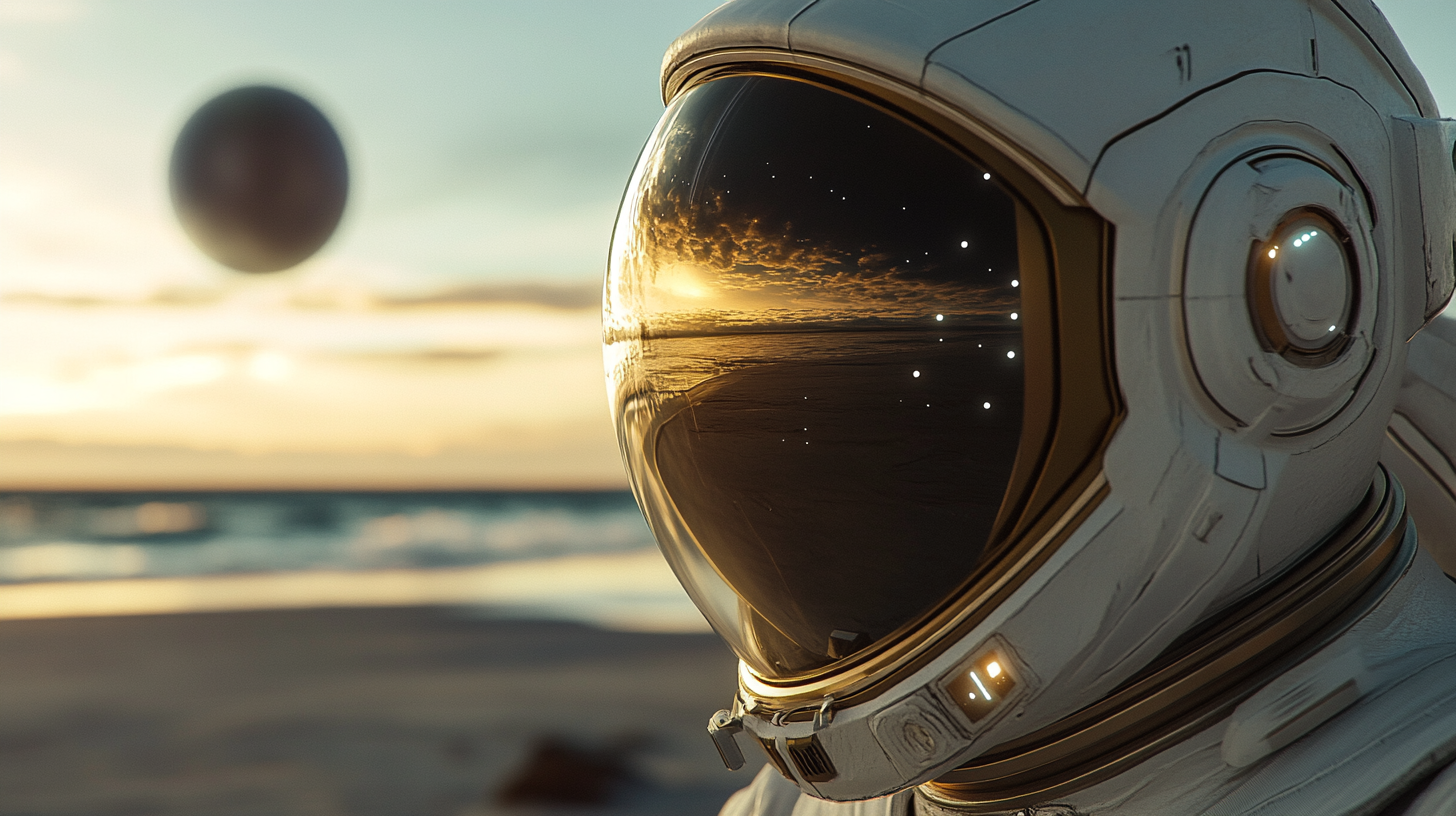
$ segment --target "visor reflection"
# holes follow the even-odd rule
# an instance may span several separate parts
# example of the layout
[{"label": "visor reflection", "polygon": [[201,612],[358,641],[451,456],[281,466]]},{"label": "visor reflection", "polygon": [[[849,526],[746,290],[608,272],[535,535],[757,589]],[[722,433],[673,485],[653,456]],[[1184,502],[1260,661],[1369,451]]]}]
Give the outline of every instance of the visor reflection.
[{"label": "visor reflection", "polygon": [[643,155],[620,215],[605,298],[607,357],[620,438],[649,521],[694,598],[721,597],[724,585],[740,600],[733,615],[699,604],[749,665],[768,678],[796,675],[854,656],[932,610],[974,574],[1007,486],[1020,438],[1024,379],[1020,323],[1018,225],[1024,211],[982,168],[927,133],[886,112],[829,89],[787,79],[733,76],[692,89],[669,109]]}]

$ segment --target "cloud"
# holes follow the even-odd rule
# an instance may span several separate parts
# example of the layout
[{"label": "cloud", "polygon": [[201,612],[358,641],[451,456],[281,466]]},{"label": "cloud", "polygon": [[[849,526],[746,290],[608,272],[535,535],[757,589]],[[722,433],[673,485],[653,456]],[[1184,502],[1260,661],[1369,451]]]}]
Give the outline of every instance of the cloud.
[{"label": "cloud", "polygon": [[[541,307],[556,310],[594,310],[600,306],[600,283],[595,280],[565,283],[510,282],[459,286],[415,293],[371,291],[359,285],[296,285],[280,284],[283,292],[277,304],[285,308],[306,311],[383,311],[449,308],[488,308],[504,306]],[[0,304],[78,309],[142,307],[212,307],[234,298],[255,298],[264,286],[223,286],[163,285],[152,291],[113,294],[91,291],[38,291],[22,289],[0,292]]]},{"label": "cloud", "polygon": [[601,299],[600,283],[593,281],[559,284],[535,283],[516,283],[486,284],[458,287],[419,295],[376,295],[373,302],[381,308],[406,308],[511,304],[541,306],[559,309],[582,309],[599,307]]},{"label": "cloud", "polygon": [[216,489],[221,490],[294,489],[371,490],[424,489],[622,489],[627,486],[615,440],[603,412],[601,423],[565,423],[550,428],[551,434],[529,435],[527,444],[446,449],[430,457],[390,451],[254,452],[164,444],[73,443],[44,440],[0,441],[0,490]]},{"label": "cloud", "polygon": [[434,349],[350,352],[331,355],[340,360],[351,360],[369,363],[393,364],[410,366],[425,365],[472,365],[494,361],[503,358],[503,352],[498,349],[438,348]]},{"label": "cloud", "polygon": [[148,204],[141,206],[106,195],[78,169],[53,167],[25,159],[24,152],[8,142],[0,142],[0,291],[92,299],[137,301],[169,288],[214,285],[222,276],[188,244],[168,212]]},{"label": "cloud", "polygon": [[11,291],[0,294],[0,303],[85,309],[90,308],[128,306],[210,306],[223,301],[228,293],[222,288],[168,286],[149,293],[143,293],[131,298],[88,293],[64,292]]},{"label": "cloud", "polygon": [[595,343],[577,348],[519,353],[467,348],[302,353],[264,346],[252,353],[188,351],[80,368],[74,372],[0,371],[0,441],[46,440],[81,445],[159,445],[242,453],[390,453],[425,457],[452,449],[501,450],[521,445],[536,446],[573,428],[591,427],[611,436],[602,404],[601,352]]}]

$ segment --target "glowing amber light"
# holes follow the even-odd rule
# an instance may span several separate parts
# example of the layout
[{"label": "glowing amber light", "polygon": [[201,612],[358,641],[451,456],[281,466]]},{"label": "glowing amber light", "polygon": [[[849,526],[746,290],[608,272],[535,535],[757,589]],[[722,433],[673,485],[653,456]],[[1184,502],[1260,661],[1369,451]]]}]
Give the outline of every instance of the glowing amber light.
[{"label": "glowing amber light", "polygon": [[1269,249],[1268,256],[1270,259],[1277,257],[1277,248]]},{"label": "glowing amber light", "polygon": [[1013,674],[1014,666],[1006,662],[1006,655],[997,648],[981,652],[971,663],[962,666],[945,680],[944,690],[972,723],[978,722],[1003,706],[1018,684]]}]

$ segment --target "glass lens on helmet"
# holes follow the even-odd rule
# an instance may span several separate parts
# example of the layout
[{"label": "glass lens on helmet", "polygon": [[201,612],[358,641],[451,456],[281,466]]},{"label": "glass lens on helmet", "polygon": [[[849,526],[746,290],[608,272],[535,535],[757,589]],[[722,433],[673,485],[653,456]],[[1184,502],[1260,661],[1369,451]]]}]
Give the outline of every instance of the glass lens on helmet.
[{"label": "glass lens on helmet", "polygon": [[1026,211],[989,170],[957,148],[895,114],[837,90],[794,79],[735,75],[696,86],[672,103],[638,161],[616,226],[604,304],[605,351],[614,417],[635,490],[669,561],[713,625],[756,672],[767,678],[799,677],[861,653],[936,609],[981,570],[1021,439],[1024,370],[1019,259],[1041,240]]}]

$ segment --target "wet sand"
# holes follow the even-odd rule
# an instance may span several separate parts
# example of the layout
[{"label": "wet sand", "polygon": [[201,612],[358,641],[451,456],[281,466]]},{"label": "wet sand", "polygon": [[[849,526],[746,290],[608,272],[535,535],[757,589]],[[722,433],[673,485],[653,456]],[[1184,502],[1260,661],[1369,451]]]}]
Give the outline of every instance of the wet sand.
[{"label": "wet sand", "polygon": [[[738,774],[724,770],[703,730],[706,718],[731,700],[735,661],[714,635],[612,632],[574,623],[494,620],[447,608],[261,611],[128,617],[0,621],[0,815],[50,816],[295,814],[480,816],[499,813],[708,816],[762,764],[757,756]],[[634,744],[622,752],[635,780],[604,806],[501,806],[496,793],[520,773],[539,740],[553,736],[585,749]]]}]

